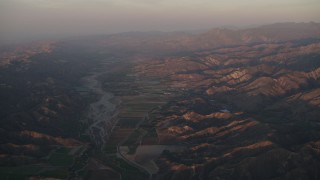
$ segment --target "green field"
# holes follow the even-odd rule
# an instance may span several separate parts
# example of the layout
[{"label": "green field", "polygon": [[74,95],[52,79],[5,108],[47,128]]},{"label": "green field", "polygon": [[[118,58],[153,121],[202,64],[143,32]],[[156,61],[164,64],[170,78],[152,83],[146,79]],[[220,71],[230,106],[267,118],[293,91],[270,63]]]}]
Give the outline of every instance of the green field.
[{"label": "green field", "polygon": [[18,180],[27,179],[31,176],[47,177],[62,178],[64,178],[63,179],[68,177],[68,169],[64,167],[57,168],[53,167],[48,167],[40,165],[30,165],[30,166],[10,167],[0,167],[0,179],[14,180]]},{"label": "green field", "polygon": [[68,177],[69,173],[68,169],[63,167],[62,168],[58,168],[53,170],[46,171],[42,173],[39,174],[39,176],[44,177],[50,177],[57,178],[66,179]]},{"label": "green field", "polygon": [[144,180],[148,179],[146,173],[140,170],[133,166],[132,166],[122,159],[114,156],[110,157],[101,157],[100,158],[105,164],[106,165],[111,167],[118,172],[122,174],[121,175],[122,180],[133,180],[131,179],[140,180]]},{"label": "green field", "polygon": [[42,169],[44,168],[40,166],[21,166],[19,167],[0,167],[0,179],[17,180],[25,179],[32,175],[34,175]]},{"label": "green field", "polygon": [[63,179],[67,178],[69,173],[68,168],[72,165],[74,160],[73,156],[69,155],[70,149],[64,148],[59,148],[51,153],[47,161],[48,164],[34,165],[28,165],[16,167],[0,167],[0,179],[16,180],[27,179],[31,176],[48,177],[59,178]]},{"label": "green field", "polygon": [[54,166],[70,166],[72,165],[74,160],[72,156],[68,154],[69,152],[69,150],[64,148],[60,148],[60,149],[51,154],[51,155],[48,160],[49,164],[53,165]]},{"label": "green field", "polygon": [[133,128],[143,119],[140,117],[129,117],[127,118],[120,118],[118,122],[118,125],[122,127],[129,127]]},{"label": "green field", "polygon": [[117,146],[113,145],[105,145],[104,150],[105,153],[108,154],[112,154],[117,152]]},{"label": "green field", "polygon": [[136,129],[128,138],[125,142],[124,145],[131,146],[129,145],[133,145],[137,143],[138,143],[139,140],[145,135],[146,135],[147,132],[143,129],[139,128],[140,129]]}]

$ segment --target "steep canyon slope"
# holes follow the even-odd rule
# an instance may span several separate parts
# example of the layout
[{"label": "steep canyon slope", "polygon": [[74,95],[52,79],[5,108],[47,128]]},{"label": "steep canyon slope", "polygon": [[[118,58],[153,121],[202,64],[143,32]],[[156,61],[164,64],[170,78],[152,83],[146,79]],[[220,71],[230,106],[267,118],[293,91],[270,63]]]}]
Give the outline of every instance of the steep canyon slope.
[{"label": "steep canyon slope", "polygon": [[320,87],[319,41],[302,42],[298,41],[289,41],[282,43],[262,43],[200,51],[183,56],[173,56],[155,60],[136,66],[136,72],[141,76],[154,76],[158,77],[172,88],[177,96],[168,105],[164,107],[154,121],[155,126],[159,133],[161,143],[178,143],[186,145],[189,149],[184,152],[176,153],[171,152],[165,153],[157,160],[160,170],[156,179],[286,179],[318,179],[320,170],[319,152],[320,134],[320,105],[319,101]]}]

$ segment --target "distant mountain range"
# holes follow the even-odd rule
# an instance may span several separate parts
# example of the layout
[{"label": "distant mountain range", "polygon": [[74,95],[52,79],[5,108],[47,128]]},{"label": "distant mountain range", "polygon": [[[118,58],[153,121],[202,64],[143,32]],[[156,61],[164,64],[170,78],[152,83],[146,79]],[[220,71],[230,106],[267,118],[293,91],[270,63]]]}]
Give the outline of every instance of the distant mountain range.
[{"label": "distant mountain range", "polygon": [[[320,23],[309,22],[311,23],[279,23],[257,27],[255,28],[234,30],[225,28],[217,28],[198,34],[183,32],[132,32],[101,36],[96,37],[92,36],[81,40],[87,43],[91,41],[93,45],[100,46],[107,48],[118,49],[124,49],[134,51],[142,52],[158,51],[167,52],[195,50],[207,49],[226,46],[230,46],[266,42],[279,42],[312,38],[320,38]],[[76,42],[81,43],[81,41]]]}]

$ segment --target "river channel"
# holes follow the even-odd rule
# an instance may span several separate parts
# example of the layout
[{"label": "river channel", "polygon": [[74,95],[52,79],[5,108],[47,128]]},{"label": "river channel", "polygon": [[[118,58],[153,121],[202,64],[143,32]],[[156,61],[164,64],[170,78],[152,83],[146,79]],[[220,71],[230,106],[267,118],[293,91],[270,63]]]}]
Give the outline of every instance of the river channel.
[{"label": "river channel", "polygon": [[117,122],[118,107],[120,102],[112,93],[104,91],[101,84],[97,78],[106,72],[94,72],[89,75],[83,78],[83,85],[93,93],[97,95],[97,100],[93,102],[88,106],[86,114],[86,120],[88,124],[88,128],[87,132],[90,136],[91,139],[94,143],[96,147],[102,149],[104,146],[107,140],[110,136]]}]

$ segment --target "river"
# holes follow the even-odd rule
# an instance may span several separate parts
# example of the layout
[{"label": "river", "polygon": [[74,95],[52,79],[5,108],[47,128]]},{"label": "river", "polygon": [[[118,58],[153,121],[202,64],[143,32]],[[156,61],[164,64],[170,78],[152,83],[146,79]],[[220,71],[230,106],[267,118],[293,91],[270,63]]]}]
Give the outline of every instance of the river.
[{"label": "river", "polygon": [[92,102],[87,109],[86,115],[86,119],[88,123],[88,133],[91,139],[95,144],[97,148],[101,149],[105,146],[106,141],[110,136],[114,127],[117,122],[118,107],[120,102],[112,93],[104,91],[101,84],[97,78],[106,72],[93,72],[92,74],[83,78],[83,85],[87,88],[92,92],[98,96],[97,101]]}]

